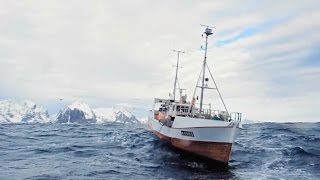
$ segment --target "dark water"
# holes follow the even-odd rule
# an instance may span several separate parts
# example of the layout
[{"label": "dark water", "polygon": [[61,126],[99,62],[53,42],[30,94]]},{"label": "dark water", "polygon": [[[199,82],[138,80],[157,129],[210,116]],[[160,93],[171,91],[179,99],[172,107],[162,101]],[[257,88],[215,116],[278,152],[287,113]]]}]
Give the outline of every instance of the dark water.
[{"label": "dark water", "polygon": [[228,169],[222,169],[212,164],[179,151],[158,140],[155,136],[143,127],[120,124],[96,124],[86,125],[64,124],[0,124],[0,179],[320,179],[320,123],[307,123],[285,124],[263,123],[259,124],[246,125],[234,144],[232,157]]}]

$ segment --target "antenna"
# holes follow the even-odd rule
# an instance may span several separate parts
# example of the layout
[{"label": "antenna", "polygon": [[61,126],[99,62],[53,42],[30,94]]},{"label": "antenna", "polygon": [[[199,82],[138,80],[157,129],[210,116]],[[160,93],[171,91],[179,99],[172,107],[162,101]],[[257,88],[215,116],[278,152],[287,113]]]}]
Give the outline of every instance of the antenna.
[{"label": "antenna", "polygon": [[215,27],[207,25],[201,24],[199,25],[202,26],[209,28],[210,26],[210,28],[214,28],[215,30]]},{"label": "antenna", "polygon": [[[213,34],[212,31],[211,27],[212,28],[215,29],[215,27],[207,25],[200,24],[200,26],[202,26],[206,27],[204,34],[206,34],[206,40],[207,42],[207,38],[208,36]],[[203,33],[202,36],[203,38]]]},{"label": "antenna", "polygon": [[172,51],[177,53],[177,62],[176,66],[173,67],[176,67],[176,71],[174,84],[173,93],[173,99],[175,102],[176,88],[178,74],[179,62],[179,57],[180,53],[184,53],[186,52],[179,50],[175,50],[175,49]]}]

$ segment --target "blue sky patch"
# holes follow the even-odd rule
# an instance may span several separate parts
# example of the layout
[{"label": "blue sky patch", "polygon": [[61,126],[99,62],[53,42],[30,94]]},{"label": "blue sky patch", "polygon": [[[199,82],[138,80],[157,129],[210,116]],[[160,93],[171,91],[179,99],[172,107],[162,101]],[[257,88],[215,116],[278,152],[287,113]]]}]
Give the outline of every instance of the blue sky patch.
[{"label": "blue sky patch", "polygon": [[238,40],[249,37],[259,32],[258,28],[250,27],[248,28],[247,28],[242,31],[237,35],[228,39],[223,40],[219,41],[217,41],[216,46],[220,47],[225,45],[228,44],[232,43]]},{"label": "blue sky patch", "polygon": [[304,66],[320,66],[320,54],[319,50],[313,50],[306,58],[301,61],[301,65]]},{"label": "blue sky patch", "polygon": [[269,30],[270,29],[273,27],[291,19],[293,17],[285,17],[274,20],[272,20],[258,24],[254,26],[248,27],[244,29],[236,35],[228,39],[220,40],[217,41],[216,44],[217,47],[221,47],[228,44],[238,41],[238,40],[247,38],[252,36],[258,33]]}]

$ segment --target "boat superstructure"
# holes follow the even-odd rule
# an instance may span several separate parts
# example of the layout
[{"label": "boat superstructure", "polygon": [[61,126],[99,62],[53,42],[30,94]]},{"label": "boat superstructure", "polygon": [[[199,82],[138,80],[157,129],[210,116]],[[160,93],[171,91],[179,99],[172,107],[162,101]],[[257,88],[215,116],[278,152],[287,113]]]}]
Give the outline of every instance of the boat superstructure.
[{"label": "boat superstructure", "polygon": [[[153,107],[148,118],[148,124],[153,132],[162,139],[167,141],[177,148],[202,156],[227,164],[230,157],[232,145],[241,127],[241,113],[228,111],[223,99],[211,72],[207,64],[208,37],[213,34],[212,31],[212,27],[207,26],[204,33],[206,38],[205,45],[205,54],[202,67],[198,79],[191,101],[187,101],[187,95],[182,95],[182,90],[180,87],[180,98],[176,100],[176,87],[179,64],[179,53],[183,51],[178,51],[178,58],[176,68],[176,74],[174,83],[173,96],[167,99],[159,98],[154,99]],[[212,109],[210,103],[207,109],[204,103],[205,98],[204,95],[206,90],[216,90],[220,98],[224,108],[223,110],[218,110]],[[210,79],[206,77],[206,71],[208,71],[209,77],[212,79],[214,87],[209,87],[208,82]],[[200,91],[200,98],[195,96],[198,88]]]}]

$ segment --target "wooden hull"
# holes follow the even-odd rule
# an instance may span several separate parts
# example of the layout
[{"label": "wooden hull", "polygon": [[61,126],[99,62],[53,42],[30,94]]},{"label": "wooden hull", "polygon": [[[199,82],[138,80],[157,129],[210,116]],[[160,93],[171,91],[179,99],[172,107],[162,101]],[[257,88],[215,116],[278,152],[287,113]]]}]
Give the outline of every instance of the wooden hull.
[{"label": "wooden hull", "polygon": [[214,160],[223,164],[228,164],[230,157],[232,145],[241,127],[240,121],[220,121],[203,119],[199,118],[181,117],[176,117],[174,121],[170,127],[163,124],[156,119],[155,120],[152,113],[148,119],[148,124],[151,130],[161,139],[169,142],[173,146],[177,148],[194,154],[199,155],[208,159]]},{"label": "wooden hull", "polygon": [[223,164],[228,164],[228,163],[230,156],[232,147],[232,143],[211,142],[203,142],[199,141],[185,140],[176,138],[172,138],[164,135],[156,131],[152,131],[162,140],[164,140],[168,142],[175,147],[185,151],[193,153],[219,162]]}]

